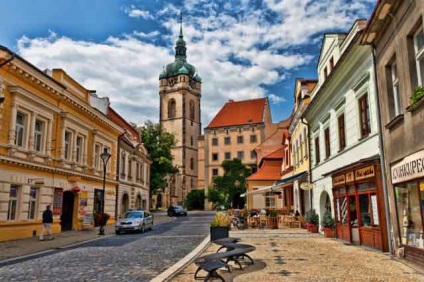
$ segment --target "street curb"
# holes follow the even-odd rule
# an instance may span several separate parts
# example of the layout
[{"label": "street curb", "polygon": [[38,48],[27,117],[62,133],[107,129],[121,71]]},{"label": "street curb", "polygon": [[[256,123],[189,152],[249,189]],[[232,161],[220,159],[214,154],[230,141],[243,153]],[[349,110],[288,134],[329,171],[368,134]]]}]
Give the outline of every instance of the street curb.
[{"label": "street curb", "polygon": [[183,258],[175,264],[157,276],[151,280],[149,281],[152,282],[166,282],[171,281],[171,279],[175,277],[178,273],[188,265],[194,261],[197,257],[209,247],[211,243],[210,240],[210,235],[208,235],[196,248]]}]

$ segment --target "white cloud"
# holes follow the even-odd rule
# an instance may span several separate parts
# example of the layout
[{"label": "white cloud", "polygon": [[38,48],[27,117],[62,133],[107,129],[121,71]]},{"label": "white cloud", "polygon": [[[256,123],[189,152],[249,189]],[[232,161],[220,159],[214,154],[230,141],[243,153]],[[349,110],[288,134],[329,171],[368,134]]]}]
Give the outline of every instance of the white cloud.
[{"label": "white cloud", "polygon": [[[324,0],[316,1],[304,0],[230,1],[188,0],[184,2],[184,38],[187,43],[188,61],[196,67],[203,79],[202,90],[202,125],[206,127],[217,112],[228,99],[241,100],[268,96],[273,104],[287,103],[283,93],[277,93],[274,89],[270,95],[265,87],[279,83],[291,77],[291,72],[312,63],[318,54],[309,54],[303,47],[317,42],[318,35],[324,31],[343,28],[347,31],[359,14],[364,13],[366,5],[370,0],[357,0],[352,7],[340,0]],[[96,89],[99,96],[109,96],[113,106],[123,116],[130,121],[141,123],[148,119],[158,121],[159,111],[158,77],[163,67],[174,60],[174,45],[179,32],[179,7],[167,3],[157,11],[151,12],[132,6],[124,11],[131,17],[153,19],[152,13],[162,26],[160,30],[128,31],[120,36],[111,36],[103,42],[78,41],[52,33],[47,38],[32,38],[22,37],[18,42],[18,51],[22,56],[42,69],[47,68],[62,68],[87,88]],[[167,42],[167,46],[163,46],[156,42]]]}]

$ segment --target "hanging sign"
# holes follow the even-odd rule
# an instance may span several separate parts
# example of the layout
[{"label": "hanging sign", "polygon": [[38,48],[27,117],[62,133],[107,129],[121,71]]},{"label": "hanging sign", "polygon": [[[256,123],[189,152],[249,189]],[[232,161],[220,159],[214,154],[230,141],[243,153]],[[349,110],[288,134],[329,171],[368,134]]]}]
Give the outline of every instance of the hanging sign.
[{"label": "hanging sign", "polygon": [[304,182],[300,184],[300,188],[304,190],[309,190],[313,189],[313,184],[309,182]]},{"label": "hanging sign", "polygon": [[60,215],[62,212],[63,191],[63,189],[61,188],[56,188],[54,189],[53,202],[53,214],[56,215]]},{"label": "hanging sign", "polygon": [[401,161],[391,167],[391,175],[393,184],[399,183],[418,178],[424,177],[424,150],[421,151],[406,157]]}]

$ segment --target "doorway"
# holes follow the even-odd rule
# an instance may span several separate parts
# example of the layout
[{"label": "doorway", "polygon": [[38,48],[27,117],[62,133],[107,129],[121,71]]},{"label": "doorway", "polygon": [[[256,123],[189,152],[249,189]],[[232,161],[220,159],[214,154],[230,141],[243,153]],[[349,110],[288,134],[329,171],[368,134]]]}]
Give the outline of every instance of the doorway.
[{"label": "doorway", "polygon": [[121,209],[121,216],[125,216],[124,215],[129,209],[129,197],[127,193],[125,193],[122,198]]},{"label": "doorway", "polygon": [[61,230],[64,231],[68,231],[72,230],[73,224],[74,200],[74,193],[71,191],[65,191],[63,194],[63,203],[62,207],[61,224]]}]

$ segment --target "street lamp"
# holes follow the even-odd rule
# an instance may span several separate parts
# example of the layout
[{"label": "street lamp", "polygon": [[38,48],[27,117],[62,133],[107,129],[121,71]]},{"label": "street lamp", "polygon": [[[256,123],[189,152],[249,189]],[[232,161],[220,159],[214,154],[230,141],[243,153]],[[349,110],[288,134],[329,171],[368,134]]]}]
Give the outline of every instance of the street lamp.
[{"label": "street lamp", "polygon": [[103,162],[103,189],[102,202],[101,213],[102,215],[100,223],[99,235],[105,235],[104,230],[104,217],[105,197],[105,190],[106,174],[106,170],[107,164],[111,156],[111,154],[109,154],[107,148],[104,148],[104,150],[102,154],[100,156]]},{"label": "street lamp", "polygon": [[[230,204],[229,205],[231,209],[233,206],[233,200],[231,188],[230,186],[229,193],[229,200]],[[238,186],[239,188],[240,182],[237,178],[234,182],[234,186],[235,186],[237,190]]]}]

